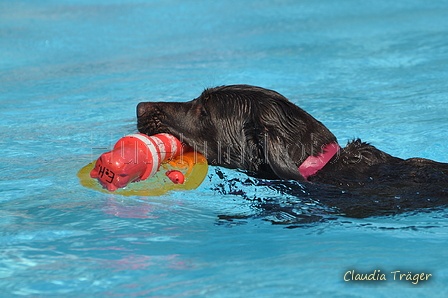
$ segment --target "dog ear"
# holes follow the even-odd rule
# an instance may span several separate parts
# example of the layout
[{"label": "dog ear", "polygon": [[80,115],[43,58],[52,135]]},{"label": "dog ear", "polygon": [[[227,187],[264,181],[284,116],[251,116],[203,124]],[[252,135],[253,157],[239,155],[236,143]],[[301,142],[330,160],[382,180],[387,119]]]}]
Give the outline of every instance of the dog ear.
[{"label": "dog ear", "polygon": [[288,146],[286,145],[285,141],[278,137],[272,136],[274,135],[265,134],[263,145],[265,159],[267,163],[275,174],[280,178],[286,180],[306,181],[301,174],[297,165],[293,161],[289,154],[288,150]]}]

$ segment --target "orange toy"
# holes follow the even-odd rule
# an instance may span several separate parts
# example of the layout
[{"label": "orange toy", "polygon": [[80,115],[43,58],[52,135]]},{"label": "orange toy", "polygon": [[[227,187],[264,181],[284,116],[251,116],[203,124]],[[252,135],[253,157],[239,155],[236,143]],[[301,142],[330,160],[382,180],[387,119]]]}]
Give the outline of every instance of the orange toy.
[{"label": "orange toy", "polygon": [[[164,193],[172,189],[192,189],[200,185],[207,173],[207,162],[204,156],[195,152],[185,152],[180,141],[172,135],[166,134],[159,134],[152,136],[136,133],[124,137],[117,142],[112,150],[101,155],[96,162],[91,163],[79,171],[78,176],[81,180],[81,184],[87,187],[102,191],[113,192],[126,195],[138,194],[143,195],[156,195]],[[133,186],[142,183],[131,183],[145,180],[145,185]],[[157,174],[161,168],[167,172],[163,174]]]}]

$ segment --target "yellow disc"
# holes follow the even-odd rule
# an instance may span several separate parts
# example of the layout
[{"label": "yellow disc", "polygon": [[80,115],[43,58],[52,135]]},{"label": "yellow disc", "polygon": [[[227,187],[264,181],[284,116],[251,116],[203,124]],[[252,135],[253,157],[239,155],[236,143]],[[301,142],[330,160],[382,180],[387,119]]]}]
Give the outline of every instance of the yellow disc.
[{"label": "yellow disc", "polygon": [[[106,193],[127,196],[137,195],[140,196],[158,196],[166,194],[168,191],[177,190],[189,190],[197,188],[206,177],[208,170],[208,162],[202,154],[193,152],[188,152],[162,164],[159,170],[155,175],[143,181],[129,184],[127,187],[111,192],[103,188],[97,180],[90,177],[90,171],[94,168],[96,161],[94,161],[85,166],[79,171],[77,175],[80,180],[81,185],[85,187]],[[179,171],[184,175],[185,179],[184,184],[174,184],[166,175],[166,171],[175,170]]]}]

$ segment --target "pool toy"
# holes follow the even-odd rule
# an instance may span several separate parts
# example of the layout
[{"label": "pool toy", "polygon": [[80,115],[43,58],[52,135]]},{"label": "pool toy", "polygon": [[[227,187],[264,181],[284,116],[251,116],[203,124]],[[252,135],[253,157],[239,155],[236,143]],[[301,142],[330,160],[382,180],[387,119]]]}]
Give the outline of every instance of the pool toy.
[{"label": "pool toy", "polygon": [[182,145],[178,139],[168,134],[159,134],[152,136],[136,133],[121,138],[115,145],[112,151],[107,152],[101,155],[90,174],[91,178],[96,178],[103,187],[110,191],[114,191],[120,188],[124,188],[130,183],[144,180],[154,175],[159,168],[161,163],[178,155],[182,152]]},{"label": "pool toy", "polygon": [[194,189],[202,183],[207,173],[208,165],[204,156],[196,152],[186,152],[180,141],[172,135],[166,134],[159,134],[151,136],[138,133],[123,137],[119,140],[111,151],[104,153],[95,161],[82,168],[77,174],[83,186],[104,192],[112,192],[123,195],[161,195],[171,190],[182,189]]}]

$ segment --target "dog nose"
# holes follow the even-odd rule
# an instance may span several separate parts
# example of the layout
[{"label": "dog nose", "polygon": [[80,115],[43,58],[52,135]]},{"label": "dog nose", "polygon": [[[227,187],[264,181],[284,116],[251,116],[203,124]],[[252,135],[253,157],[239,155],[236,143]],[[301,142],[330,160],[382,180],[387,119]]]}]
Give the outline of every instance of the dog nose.
[{"label": "dog nose", "polygon": [[144,115],[146,111],[146,107],[147,103],[143,102],[140,102],[137,106],[136,111],[137,117],[140,117]]}]

